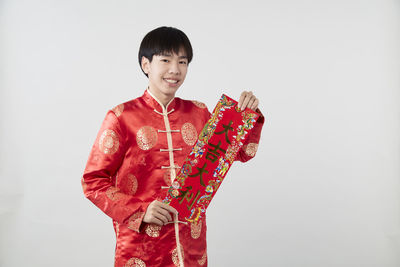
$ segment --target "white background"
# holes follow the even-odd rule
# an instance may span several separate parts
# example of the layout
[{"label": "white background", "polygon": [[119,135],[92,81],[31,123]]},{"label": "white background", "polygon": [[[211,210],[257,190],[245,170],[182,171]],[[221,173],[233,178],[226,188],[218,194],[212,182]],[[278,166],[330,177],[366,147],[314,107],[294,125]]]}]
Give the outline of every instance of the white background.
[{"label": "white background", "polygon": [[113,266],[115,240],[111,220],[83,196],[80,181],[89,152],[107,110],[120,103],[140,96],[147,85],[147,78],[141,73],[137,60],[139,43],[148,31],[163,25],[177,27],[187,34],[195,50],[186,81],[176,96],[203,101],[212,109],[223,92],[237,99],[242,90],[252,90],[261,102],[260,107],[267,119],[256,159],[246,164],[235,163],[208,210],[208,246],[209,266],[336,267],[389,267],[400,266],[400,77],[400,1],[332,1],[129,1],[81,0],[55,1],[1,0],[0,95],[1,126],[0,139],[0,267],[39,266]]}]

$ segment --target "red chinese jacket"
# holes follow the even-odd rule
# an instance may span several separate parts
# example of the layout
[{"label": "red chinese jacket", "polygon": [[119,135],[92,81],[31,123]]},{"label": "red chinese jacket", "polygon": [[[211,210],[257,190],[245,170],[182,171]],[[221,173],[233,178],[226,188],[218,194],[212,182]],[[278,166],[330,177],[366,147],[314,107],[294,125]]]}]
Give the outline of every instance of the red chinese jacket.
[{"label": "red chinese jacket", "polygon": [[[189,224],[177,222],[165,225],[161,227],[154,224],[147,224],[142,221],[148,205],[155,199],[162,201],[178,170],[190,151],[204,125],[211,115],[205,105],[201,102],[184,100],[176,97],[169,102],[165,108],[147,89],[142,96],[128,102],[119,105],[108,111],[89,156],[82,180],[82,185],[85,196],[112,219],[116,236],[115,267],[148,266],[207,266],[206,235],[206,216],[202,217],[198,222]],[[243,147],[235,159],[244,162],[255,156],[264,119],[261,115]]]}]

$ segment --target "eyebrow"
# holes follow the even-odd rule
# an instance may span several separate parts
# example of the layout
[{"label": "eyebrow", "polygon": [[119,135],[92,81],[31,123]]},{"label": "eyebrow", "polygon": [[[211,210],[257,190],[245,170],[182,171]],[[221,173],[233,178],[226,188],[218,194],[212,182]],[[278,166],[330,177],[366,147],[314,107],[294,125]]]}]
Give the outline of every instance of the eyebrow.
[{"label": "eyebrow", "polygon": [[[172,55],[173,54],[166,53],[162,53],[159,55],[164,56],[171,57]],[[180,56],[177,58],[182,59],[188,59],[188,57],[186,56]]]}]

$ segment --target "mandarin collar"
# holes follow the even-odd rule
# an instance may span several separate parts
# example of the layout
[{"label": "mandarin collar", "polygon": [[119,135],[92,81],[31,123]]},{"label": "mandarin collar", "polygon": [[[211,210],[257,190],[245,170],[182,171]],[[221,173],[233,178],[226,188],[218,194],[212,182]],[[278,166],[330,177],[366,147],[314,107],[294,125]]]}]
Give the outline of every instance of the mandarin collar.
[{"label": "mandarin collar", "polygon": [[163,113],[165,109],[167,111],[165,112],[170,112],[175,106],[175,101],[176,103],[175,97],[172,99],[170,101],[166,106],[165,108],[162,103],[150,92],[148,88],[147,88],[144,93],[142,97],[146,103],[154,109],[161,113]]}]

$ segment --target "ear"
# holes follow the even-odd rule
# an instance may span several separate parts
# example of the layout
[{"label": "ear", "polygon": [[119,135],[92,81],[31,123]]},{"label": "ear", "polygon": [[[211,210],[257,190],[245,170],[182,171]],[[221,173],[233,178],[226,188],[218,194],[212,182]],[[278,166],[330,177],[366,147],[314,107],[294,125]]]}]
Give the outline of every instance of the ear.
[{"label": "ear", "polygon": [[141,66],[143,70],[146,74],[148,74],[150,70],[150,62],[147,57],[142,56],[141,62]]}]

